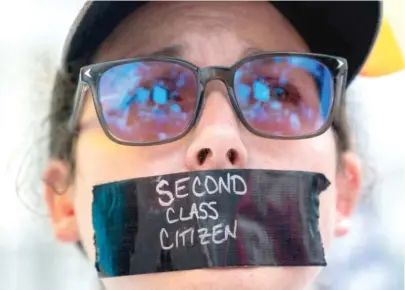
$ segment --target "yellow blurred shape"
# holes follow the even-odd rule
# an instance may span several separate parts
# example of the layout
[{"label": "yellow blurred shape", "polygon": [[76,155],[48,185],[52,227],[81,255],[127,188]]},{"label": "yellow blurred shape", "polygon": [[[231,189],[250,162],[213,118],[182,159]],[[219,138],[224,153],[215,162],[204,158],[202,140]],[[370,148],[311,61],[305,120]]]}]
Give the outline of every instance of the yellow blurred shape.
[{"label": "yellow blurred shape", "polygon": [[381,28],[374,47],[371,52],[367,61],[361,71],[360,75],[368,77],[374,77],[381,76],[397,72],[404,69],[404,58],[398,43],[396,40],[392,30],[388,21],[385,17],[381,23]]}]

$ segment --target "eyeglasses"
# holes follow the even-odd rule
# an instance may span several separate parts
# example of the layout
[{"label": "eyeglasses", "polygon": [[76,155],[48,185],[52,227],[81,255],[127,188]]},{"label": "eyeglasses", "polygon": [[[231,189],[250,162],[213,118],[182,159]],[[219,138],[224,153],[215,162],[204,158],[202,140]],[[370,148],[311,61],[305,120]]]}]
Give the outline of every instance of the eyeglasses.
[{"label": "eyeglasses", "polygon": [[340,103],[346,83],[347,71],[347,63],[345,59],[331,56],[307,53],[268,53],[251,56],[240,61],[230,67],[212,67],[200,68],[183,60],[167,57],[145,57],[95,64],[83,67],[80,72],[78,89],[75,97],[73,113],[70,120],[70,128],[77,130],[80,115],[83,108],[85,96],[83,89],[85,85],[90,88],[98,119],[106,135],[112,140],[120,144],[141,146],[162,144],[180,139],[188,133],[197,122],[204,104],[204,91],[207,83],[212,80],[220,80],[225,84],[231,105],[243,125],[252,133],[265,138],[280,139],[303,139],[317,136],[325,132],[332,123],[334,114],[339,110]]}]

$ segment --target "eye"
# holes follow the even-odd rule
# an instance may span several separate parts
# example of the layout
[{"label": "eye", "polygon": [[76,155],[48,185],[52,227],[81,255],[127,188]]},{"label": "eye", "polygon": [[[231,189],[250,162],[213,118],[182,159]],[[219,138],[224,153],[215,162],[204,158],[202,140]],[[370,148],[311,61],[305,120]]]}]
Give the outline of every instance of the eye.
[{"label": "eye", "polygon": [[288,92],[285,88],[281,87],[272,87],[271,92],[271,96],[276,98],[280,101],[288,101]]},{"label": "eye", "polygon": [[143,84],[134,91],[136,92],[129,93],[129,96],[125,100],[125,105],[129,105],[134,103],[139,104],[146,104],[150,102],[159,105],[164,105],[171,101],[181,101],[181,94],[175,89],[171,90],[171,87],[174,87],[170,81],[164,80],[154,81],[152,84]]},{"label": "eye", "polygon": [[263,79],[257,80],[260,82],[260,86],[267,88],[261,90],[267,92],[269,100],[277,101],[285,103],[299,104],[300,100],[300,95],[298,91],[295,86],[286,82],[283,82],[277,79],[265,78],[261,78]]},{"label": "eye", "polygon": [[156,104],[160,104],[161,105],[166,104],[168,100],[169,92],[165,87],[159,84],[160,85],[154,85],[151,91],[151,98]]}]

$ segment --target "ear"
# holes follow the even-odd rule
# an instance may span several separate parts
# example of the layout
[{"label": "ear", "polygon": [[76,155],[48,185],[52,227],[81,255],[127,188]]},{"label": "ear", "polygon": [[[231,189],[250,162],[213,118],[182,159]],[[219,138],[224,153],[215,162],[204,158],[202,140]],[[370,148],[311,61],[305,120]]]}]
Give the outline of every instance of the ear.
[{"label": "ear", "polygon": [[359,198],[361,186],[361,166],[358,158],[353,152],[346,152],[341,157],[341,165],[338,171],[337,180],[336,178],[337,186],[336,209],[335,236],[342,236],[347,234],[351,227],[351,218],[356,205]]},{"label": "ear", "polygon": [[69,182],[70,180],[70,167],[65,162],[58,160],[52,160],[48,165],[43,176],[45,201],[48,208],[53,229],[56,239],[62,242],[75,242],[79,241],[79,234],[75,214],[72,192],[72,187]]}]

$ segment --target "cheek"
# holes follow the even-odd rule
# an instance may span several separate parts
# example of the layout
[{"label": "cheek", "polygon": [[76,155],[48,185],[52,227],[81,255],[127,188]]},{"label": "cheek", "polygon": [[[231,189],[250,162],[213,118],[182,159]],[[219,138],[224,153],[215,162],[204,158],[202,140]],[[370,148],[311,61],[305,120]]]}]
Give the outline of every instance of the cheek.
[{"label": "cheek", "polygon": [[165,145],[146,147],[138,147],[124,146],[113,142],[99,129],[83,133],[80,137],[77,144],[76,156],[77,164],[76,177],[80,182],[89,184],[92,186],[99,183],[103,183],[132,178],[157,175],[176,172],[180,170],[184,157],[185,153],[182,149],[182,141],[175,142]]},{"label": "cheek", "polygon": [[140,177],[158,175],[182,171],[182,162],[178,162],[184,158],[185,153],[179,148],[183,147],[180,141],[156,147],[138,147],[122,146],[113,142],[105,136],[101,128],[86,131],[79,137],[76,148],[76,165],[74,195],[76,215],[83,245],[92,260],[94,261],[94,248],[93,236],[94,232],[92,224],[92,203],[93,199],[92,190],[93,186],[114,181],[122,180]]},{"label": "cheek", "polygon": [[336,211],[336,191],[333,183],[330,188],[326,191],[321,194],[320,199],[320,212],[319,227],[322,238],[323,244],[326,251],[329,246],[333,235],[335,219]]},{"label": "cheek", "polygon": [[265,140],[260,137],[253,136],[248,132],[244,132],[242,137],[245,145],[249,151],[249,166],[258,166],[264,169],[294,170],[313,171],[325,174],[330,181],[335,178],[337,163],[336,146],[333,131],[329,130],[317,137],[300,140]]},{"label": "cheek", "polygon": [[336,146],[333,132],[329,130],[319,137],[296,141],[273,141],[263,142],[263,138],[251,138],[245,137],[244,143],[250,148],[249,157],[249,167],[254,168],[309,171],[322,173],[327,177],[331,184],[327,190],[321,193],[320,198],[320,215],[319,226],[325,248],[329,245],[331,239],[333,234],[336,210],[336,183],[337,155]]},{"label": "cheek", "polygon": [[139,290],[144,289],[167,290],[190,289],[197,290],[216,289],[229,290],[233,289],[244,290],[267,290],[272,289],[295,290],[301,290],[312,281],[320,269],[313,267],[258,267],[254,268],[237,268],[230,270],[201,270],[181,271],[166,273],[151,274],[127,277],[101,279],[108,290]]}]

